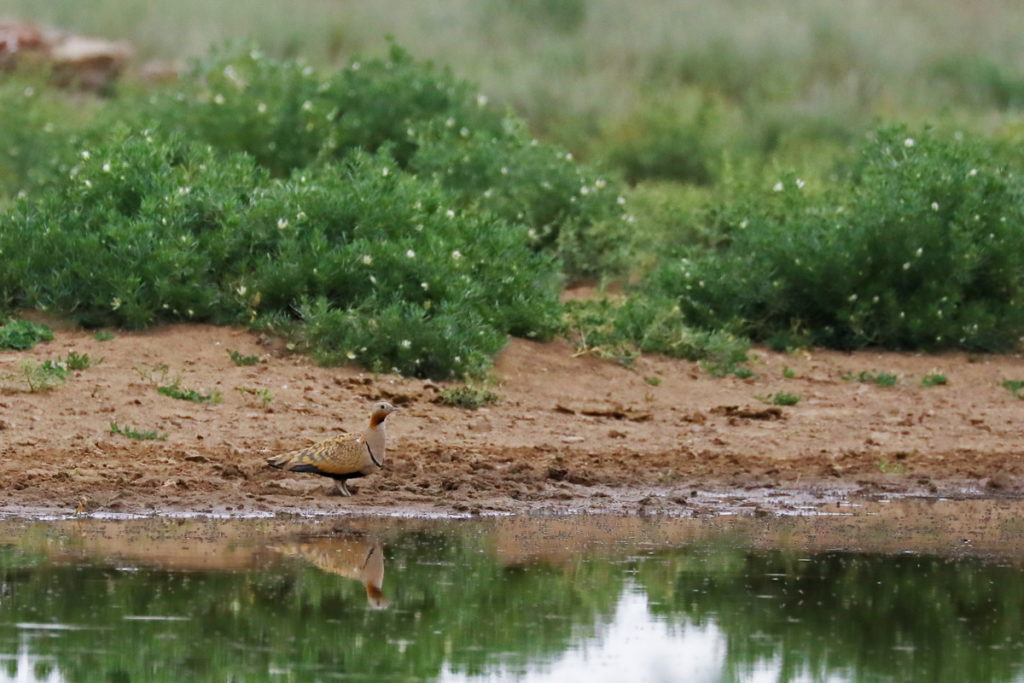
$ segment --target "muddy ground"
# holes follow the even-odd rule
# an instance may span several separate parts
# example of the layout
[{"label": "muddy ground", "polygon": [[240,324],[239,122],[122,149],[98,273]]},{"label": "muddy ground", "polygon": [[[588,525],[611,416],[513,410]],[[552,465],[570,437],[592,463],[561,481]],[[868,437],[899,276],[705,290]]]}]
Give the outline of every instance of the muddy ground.
[{"label": "muddy ground", "polygon": [[[632,370],[595,357],[576,357],[570,344],[512,340],[495,367],[500,403],[471,412],[438,403],[439,383],[368,373],[356,367],[323,368],[248,330],[180,324],[98,342],[90,332],[58,328],[55,340],[22,352],[0,351],[0,458],[0,511],[14,514],[179,511],[238,514],[263,512],[358,513],[632,512],[701,515],[724,511],[781,515],[867,496],[1019,497],[1024,489],[1020,419],[1024,404],[1000,384],[1007,379],[1024,379],[1024,360],[1019,356],[935,355],[811,350],[790,354],[755,349],[754,379],[714,378],[690,362],[645,356]],[[371,400],[387,398],[402,408],[390,420],[386,469],[352,484],[358,493],[349,499],[332,495],[330,479],[269,469],[263,459],[338,433],[363,429]],[[64,386],[36,394],[17,390],[21,362],[65,357],[72,350],[103,361],[73,375]],[[182,388],[219,391],[224,400],[212,406],[170,398],[157,393],[158,365],[168,365],[167,380],[180,375]],[[899,385],[887,388],[842,378],[865,370],[898,374]],[[111,423],[167,434],[166,441],[138,441],[110,432]],[[786,408],[762,400],[780,392],[799,394],[800,403]],[[262,357],[257,366],[237,367],[227,351]],[[948,376],[948,385],[923,388],[921,378],[936,371]],[[269,391],[269,405],[252,392]]]}]

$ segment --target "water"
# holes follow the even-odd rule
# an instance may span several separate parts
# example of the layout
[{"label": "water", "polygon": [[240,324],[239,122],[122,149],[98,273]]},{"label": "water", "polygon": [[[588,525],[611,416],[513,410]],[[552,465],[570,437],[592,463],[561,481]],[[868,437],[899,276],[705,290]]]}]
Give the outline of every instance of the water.
[{"label": "water", "polygon": [[960,502],[936,505],[905,503],[859,509],[856,515],[789,519],[727,518],[692,520],[597,517],[447,521],[376,519],[286,520],[77,520],[0,523],[0,681],[304,681],[319,680],[560,681],[1024,681],[1024,581],[1018,504]]}]

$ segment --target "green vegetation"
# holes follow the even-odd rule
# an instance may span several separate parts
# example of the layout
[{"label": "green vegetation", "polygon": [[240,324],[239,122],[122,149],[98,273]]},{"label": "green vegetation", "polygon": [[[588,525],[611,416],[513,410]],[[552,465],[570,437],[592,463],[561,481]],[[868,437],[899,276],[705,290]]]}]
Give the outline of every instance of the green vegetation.
[{"label": "green vegetation", "polygon": [[782,371],[782,376],[788,379],[792,379],[796,377],[795,371],[788,367],[785,367]]},{"label": "green vegetation", "polygon": [[655,376],[646,376],[642,379],[647,383],[652,386],[660,386],[663,381],[661,377]]},{"label": "green vegetation", "polygon": [[274,399],[271,391],[267,388],[257,389],[245,386],[239,386],[234,389],[246,399],[254,400],[259,406],[265,410],[269,408]]},{"label": "green vegetation", "polygon": [[473,410],[498,402],[499,398],[497,394],[483,387],[470,384],[443,389],[439,392],[438,400],[445,405]]},{"label": "green vegetation", "polygon": [[62,365],[49,360],[41,363],[23,360],[20,364],[18,373],[8,373],[0,378],[0,392],[15,392],[22,391],[31,393],[44,392],[65,384],[69,371]]},{"label": "green vegetation", "polygon": [[1024,398],[1024,380],[1004,380],[1001,385],[1017,398]]},{"label": "green vegetation", "polygon": [[81,354],[75,351],[70,351],[65,358],[61,359],[59,357],[57,363],[70,371],[84,370],[103,362],[103,357],[93,362],[88,353]]},{"label": "green vegetation", "polygon": [[940,386],[948,384],[948,379],[946,375],[942,373],[929,373],[922,378],[921,385],[925,387],[929,387]]},{"label": "green vegetation", "polygon": [[227,352],[229,355],[233,363],[237,366],[252,366],[257,364],[261,361],[260,356],[256,355],[245,355],[236,350],[229,349]]},{"label": "green vegetation", "polygon": [[53,340],[54,336],[52,331],[48,326],[25,320],[13,320],[0,327],[0,349],[25,350],[32,348],[36,343]]},{"label": "green vegetation", "polygon": [[841,378],[845,381],[855,381],[863,383],[874,384],[883,387],[891,387],[898,384],[898,376],[894,374],[885,372],[880,372],[876,373],[867,371],[862,371],[856,375],[850,374],[845,375]]},{"label": "green vegetation", "polygon": [[167,433],[161,433],[155,430],[145,431],[140,431],[130,426],[120,426],[116,423],[110,423],[110,433],[122,435],[133,440],[165,440],[169,437]]},{"label": "green vegetation", "polygon": [[98,341],[109,341],[114,339],[118,335],[108,330],[100,330],[94,333],[94,338]]},{"label": "green vegetation", "polygon": [[[133,39],[142,55],[201,56],[175,84],[144,85],[130,81],[106,100],[64,96],[35,74],[15,74],[0,86],[0,311],[41,308],[90,326],[139,328],[174,320],[248,325],[280,336],[325,364],[357,363],[371,370],[442,379],[483,378],[509,335],[545,340],[563,333],[586,352],[631,366],[640,352],[699,360],[714,375],[741,375],[751,341],[782,349],[813,346],[1012,351],[1024,333],[1024,140],[1014,115],[1024,103],[1024,89],[1006,65],[1024,57],[1018,40],[1024,12],[1013,6],[966,16],[952,0],[925,8],[872,1],[862,10],[809,3],[650,3],[625,17],[610,0],[414,3],[404,0],[386,10],[365,2],[331,8],[301,0],[302,11],[215,9],[190,0],[153,22],[146,12],[127,12],[106,0],[85,10],[67,1],[14,0],[13,10],[87,31]],[[562,287],[578,281],[610,286],[616,297],[560,305]],[[243,34],[256,37],[260,49],[207,48]],[[166,41],[169,26],[204,44]],[[892,41],[875,40],[883,25]]]},{"label": "green vegetation", "polygon": [[802,399],[801,395],[785,392],[780,392],[756,397],[766,403],[781,406],[792,406],[798,404]]},{"label": "green vegetation", "polygon": [[215,390],[204,392],[188,388],[183,388],[180,383],[181,378],[179,377],[169,384],[158,386],[157,391],[162,395],[181,400],[199,403],[205,403],[216,404],[221,402],[222,397],[219,391]]},{"label": "green vegetation", "polygon": [[[615,619],[627,600],[647,602],[646,620],[660,643],[687,642],[686,626],[701,623],[723,647],[707,678],[726,681],[749,680],[751,670],[771,670],[777,680],[1015,681],[1019,678],[1024,579],[1014,561],[921,553],[860,553],[746,548],[743,534],[704,540],[701,527],[684,546],[668,549],[654,528],[603,553],[589,549],[554,560],[509,561],[525,541],[512,537],[501,554],[494,549],[499,536],[485,523],[433,525],[418,519],[415,527],[392,519],[382,542],[385,557],[384,592],[392,608],[370,610],[362,583],[296,558],[282,558],[257,544],[251,566],[242,564],[268,526],[264,520],[247,527],[241,541],[227,533],[222,548],[236,561],[226,570],[210,569],[210,554],[191,571],[132,558],[130,542],[146,544],[148,538],[192,546],[198,533],[210,538],[222,529],[213,522],[171,519],[150,527],[149,536],[130,528],[104,546],[89,539],[101,528],[26,524],[0,551],[0,573],[17,586],[5,599],[4,612],[13,624],[76,624],[58,637],[34,638],[28,654],[46,659],[7,667],[12,677],[27,670],[38,679],[55,670],[70,680],[226,680],[244,669],[250,681],[277,681],[283,667],[303,672],[305,678],[328,678],[334,673],[383,679],[435,680],[447,676],[508,679],[545,668],[587,645],[599,653],[600,637],[610,627],[636,624]],[[303,540],[321,559],[346,542],[343,529]],[[664,653],[663,679],[684,680],[690,663]],[[907,650],[888,657],[895,642]],[[348,547],[368,541],[360,535]],[[136,571],[122,571],[129,560]]]}]

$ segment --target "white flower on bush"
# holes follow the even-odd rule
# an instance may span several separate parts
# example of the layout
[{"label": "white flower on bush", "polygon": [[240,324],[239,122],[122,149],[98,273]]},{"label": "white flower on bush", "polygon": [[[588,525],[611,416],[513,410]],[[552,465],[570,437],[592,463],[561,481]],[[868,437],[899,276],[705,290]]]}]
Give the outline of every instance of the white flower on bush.
[{"label": "white flower on bush", "polygon": [[782,181],[781,180],[776,182],[773,186],[772,190],[775,192],[780,192],[784,189],[784,185]]},{"label": "white flower on bush", "polygon": [[940,207],[940,205],[936,202],[932,202],[930,206],[933,211],[938,211]]},{"label": "white flower on bush", "polygon": [[216,105],[222,105],[225,103],[225,99],[222,94],[217,93],[214,97],[213,100]]},{"label": "white flower on bush", "polygon": [[429,286],[427,282],[421,282],[421,288],[425,291],[429,289]]},{"label": "white flower on bush", "polygon": [[461,259],[462,255],[460,251],[458,250],[454,250],[451,254],[452,259],[457,261]]},{"label": "white flower on bush", "polygon": [[387,177],[389,175],[390,171],[388,167],[383,167],[382,170],[382,175],[383,177]]},{"label": "white flower on bush", "polygon": [[904,146],[908,148],[911,148],[915,146],[916,142],[913,138],[909,137],[903,141]]},{"label": "white flower on bush", "polygon": [[356,353],[352,351],[347,351],[346,356],[349,360],[353,360],[356,359],[357,355]]},{"label": "white flower on bush", "polygon": [[407,258],[411,259],[415,258],[416,254],[414,250],[412,249],[408,249],[405,254]]},{"label": "white flower on bush", "polygon": [[476,102],[478,107],[484,107],[488,103],[488,99],[486,95],[482,94],[478,94],[476,98]]},{"label": "white flower on bush", "polygon": [[81,153],[81,158],[84,160],[89,160],[91,156],[90,152],[87,150],[83,150]]},{"label": "white flower on bush", "polygon": [[410,349],[412,344],[410,340],[406,339],[401,341],[401,347],[405,349]]},{"label": "white flower on bush", "polygon": [[602,189],[606,186],[606,182],[603,178],[600,178],[596,179],[594,184],[597,189]]},{"label": "white flower on bush", "polygon": [[800,178],[796,178],[795,183],[798,189],[802,189],[805,185],[807,183]]},{"label": "white flower on bush", "polygon": [[902,268],[904,271],[909,270],[909,269],[911,266],[912,265],[908,262],[905,262],[902,266]]},{"label": "white flower on bush", "polygon": [[118,297],[114,297],[111,301],[111,309],[116,311],[120,308],[122,304],[122,300]]},{"label": "white flower on bush", "polygon": [[968,177],[973,177],[977,176],[978,172],[977,168],[972,168],[968,173]]},{"label": "white flower on bush", "polygon": [[923,254],[923,247],[918,247],[915,253],[916,257],[920,258]]},{"label": "white flower on bush", "polygon": [[363,264],[368,266],[372,264],[373,260],[372,256],[368,255],[363,255],[361,260]]},{"label": "white flower on bush", "polygon": [[456,214],[454,210],[451,209],[447,209],[445,213],[446,217],[450,219],[454,218]]},{"label": "white flower on bush", "polygon": [[111,170],[111,165],[108,161],[102,165],[102,168],[103,172],[109,173]]},{"label": "white flower on bush", "polygon": [[303,111],[310,112],[313,110],[313,105],[311,101],[307,100],[306,99],[301,107]]},{"label": "white flower on bush", "polygon": [[267,105],[264,103],[260,102],[257,106],[257,113],[262,114],[266,113],[267,109]]},{"label": "white flower on bush", "polygon": [[277,222],[277,227],[282,230],[288,227],[289,223],[289,221],[285,218],[279,218]]}]

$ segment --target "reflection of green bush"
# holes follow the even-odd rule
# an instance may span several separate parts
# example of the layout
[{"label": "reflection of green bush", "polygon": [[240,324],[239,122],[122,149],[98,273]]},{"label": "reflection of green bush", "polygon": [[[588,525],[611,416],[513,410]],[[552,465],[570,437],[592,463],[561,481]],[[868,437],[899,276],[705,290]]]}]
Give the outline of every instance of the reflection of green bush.
[{"label": "reflection of green bush", "polygon": [[[610,617],[622,588],[622,571],[605,563],[579,563],[557,570],[542,567],[504,568],[485,552],[480,537],[412,533],[400,535],[388,547],[384,590],[394,605],[387,611],[369,610],[360,584],[297,562],[276,563],[263,572],[238,573],[121,571],[105,566],[82,568],[46,564],[27,572],[25,555],[9,549],[0,553],[0,576],[11,591],[9,601],[5,598],[5,618],[24,622],[47,621],[88,627],[62,633],[58,639],[33,641],[34,654],[54,655],[68,680],[106,680],[115,675],[131,680],[229,680],[243,672],[245,680],[276,680],[270,669],[293,670],[314,678],[330,673],[427,678],[438,676],[446,663],[456,671],[477,675],[498,663],[517,668],[564,652],[576,638],[589,636]],[[187,616],[187,621],[124,621],[123,616]]]},{"label": "reflection of green bush", "polygon": [[[471,526],[465,533],[398,532],[385,541],[386,567],[384,589],[393,606],[384,612],[368,609],[362,585],[293,560],[276,560],[262,571],[217,572],[121,571],[105,563],[79,567],[53,563],[9,547],[0,551],[5,619],[14,622],[53,622],[81,628],[30,641],[34,654],[52,655],[68,680],[224,680],[242,673],[247,680],[272,680],[271,668],[315,678],[330,673],[430,679],[446,668],[470,675],[483,675],[497,667],[513,672],[550,660],[595,636],[607,625],[624,590],[644,590],[653,618],[670,624],[719,628],[727,642],[722,680],[744,680],[755,667],[782,662],[782,678],[932,681],[1010,681],[1018,674],[1020,633],[1024,624],[1024,583],[1019,569],[971,559],[953,561],[936,557],[758,552],[715,545],[635,554],[627,560],[581,556],[554,567],[541,564],[504,568],[487,549],[487,536]],[[124,616],[186,617],[187,621],[127,621]]]},{"label": "reflection of green bush", "polygon": [[[1017,647],[1024,622],[1024,585],[1018,568],[990,565],[978,560],[952,561],[936,557],[865,555],[829,553],[801,561],[805,555],[789,552],[725,553],[741,561],[724,572],[707,572],[701,553],[676,551],[641,567],[639,577],[656,604],[651,610],[667,619],[717,624],[729,639],[724,681],[744,680],[756,666],[775,661],[782,661],[781,681],[809,677],[814,680],[849,676],[854,680],[944,681],[1015,681],[1021,663]],[[678,568],[675,574],[666,571],[666,565]]]}]

